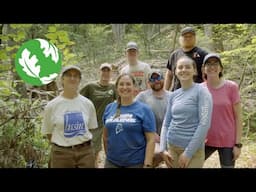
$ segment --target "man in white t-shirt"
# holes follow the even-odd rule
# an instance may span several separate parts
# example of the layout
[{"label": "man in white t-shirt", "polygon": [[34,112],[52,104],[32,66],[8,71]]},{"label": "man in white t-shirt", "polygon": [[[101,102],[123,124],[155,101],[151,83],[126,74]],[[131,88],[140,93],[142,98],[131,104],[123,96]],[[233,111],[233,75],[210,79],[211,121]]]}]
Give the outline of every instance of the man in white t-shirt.
[{"label": "man in white t-shirt", "polygon": [[93,148],[91,144],[92,136],[90,130],[98,127],[95,107],[91,101],[85,97],[79,94],[78,89],[82,76],[80,68],[76,66],[68,66],[63,68],[61,75],[61,83],[63,87],[63,92],[47,104],[44,111],[43,118],[42,133],[46,135],[52,145],[50,160],[50,168],[95,168],[95,157]]},{"label": "man in white t-shirt", "polygon": [[125,73],[130,74],[135,78],[136,84],[135,96],[140,92],[149,88],[148,83],[147,85],[148,78],[151,68],[149,64],[143,62],[138,60],[139,53],[139,49],[136,43],[134,42],[129,42],[126,47],[127,65],[123,68],[121,69],[120,73],[123,74]]}]

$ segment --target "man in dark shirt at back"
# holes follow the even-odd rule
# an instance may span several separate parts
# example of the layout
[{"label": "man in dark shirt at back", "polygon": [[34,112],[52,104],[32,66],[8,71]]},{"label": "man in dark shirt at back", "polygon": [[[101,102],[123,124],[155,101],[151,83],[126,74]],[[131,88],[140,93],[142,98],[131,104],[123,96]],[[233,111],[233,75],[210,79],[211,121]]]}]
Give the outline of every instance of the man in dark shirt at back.
[{"label": "man in dark shirt at back", "polygon": [[194,60],[197,66],[197,75],[195,78],[195,82],[199,83],[203,82],[203,78],[201,69],[204,58],[207,53],[206,51],[196,46],[196,35],[195,30],[191,27],[186,27],[181,30],[181,35],[179,39],[179,40],[181,47],[172,52],[169,59],[168,58],[167,66],[167,70],[165,76],[165,81],[164,85],[166,90],[170,90],[173,91],[181,87],[179,80],[178,80],[174,74],[174,72],[176,65],[177,60],[182,56],[186,55]]}]

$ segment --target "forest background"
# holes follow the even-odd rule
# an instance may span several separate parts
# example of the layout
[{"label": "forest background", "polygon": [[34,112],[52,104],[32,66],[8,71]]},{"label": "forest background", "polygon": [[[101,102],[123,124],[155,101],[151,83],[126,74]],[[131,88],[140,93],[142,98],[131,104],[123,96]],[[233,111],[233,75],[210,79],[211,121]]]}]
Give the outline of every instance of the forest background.
[{"label": "forest background", "polygon": [[[138,43],[140,53],[139,59],[150,64],[152,68],[159,68],[164,71],[166,70],[166,63],[171,51],[179,47],[178,40],[181,28],[187,26],[191,26],[195,28],[197,32],[197,45],[209,52],[216,52],[221,55],[224,67],[224,77],[238,83],[242,100],[243,116],[243,136],[242,141],[244,145],[241,156],[238,160],[236,167],[245,168],[256,168],[256,148],[255,144],[256,134],[256,80],[256,24],[0,24],[0,167],[6,167],[10,168],[25,167],[30,163],[36,162],[37,166],[43,168],[48,166],[50,147],[47,140],[41,133],[42,111],[47,102],[58,94],[60,88],[58,79],[55,81],[57,86],[50,85],[38,87],[28,85],[21,80],[17,74],[15,68],[15,61],[16,52],[23,43],[31,39],[40,38],[47,40],[54,44],[60,51],[62,55],[62,66],[75,64],[79,66],[83,72],[82,87],[86,82],[97,80],[99,77],[98,69],[101,63],[107,62],[112,64],[114,67],[113,82],[118,74],[118,70],[126,64],[125,51],[125,46],[128,41],[134,41]],[[219,167],[217,154],[207,161],[204,167]]]}]

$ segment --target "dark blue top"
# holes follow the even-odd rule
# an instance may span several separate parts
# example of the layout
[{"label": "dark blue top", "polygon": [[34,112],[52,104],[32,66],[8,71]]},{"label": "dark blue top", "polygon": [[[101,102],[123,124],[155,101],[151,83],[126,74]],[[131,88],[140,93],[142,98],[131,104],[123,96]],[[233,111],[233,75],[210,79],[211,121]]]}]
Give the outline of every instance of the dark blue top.
[{"label": "dark blue top", "polygon": [[144,163],[146,146],[146,141],[145,132],[156,132],[156,127],[155,118],[153,113],[151,109],[145,104],[139,101],[134,101],[131,105],[127,106],[121,106],[120,108],[121,112],[119,117],[114,118],[117,108],[117,102],[113,102],[108,104],[103,115],[103,123],[107,130],[108,135],[107,140],[107,147],[106,156],[107,160],[119,166],[130,166]]}]

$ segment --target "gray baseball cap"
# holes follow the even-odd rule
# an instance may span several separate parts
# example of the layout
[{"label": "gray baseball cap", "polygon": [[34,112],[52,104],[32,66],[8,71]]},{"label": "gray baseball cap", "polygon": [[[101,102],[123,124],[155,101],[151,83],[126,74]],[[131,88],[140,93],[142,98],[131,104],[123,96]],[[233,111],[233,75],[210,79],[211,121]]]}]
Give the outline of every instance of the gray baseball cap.
[{"label": "gray baseball cap", "polygon": [[211,53],[207,54],[204,58],[203,63],[204,66],[205,64],[209,58],[216,58],[219,62],[221,65],[222,66],[221,60],[219,54],[215,53]]},{"label": "gray baseball cap", "polygon": [[138,50],[138,46],[137,43],[130,41],[132,42],[128,42],[126,47],[126,51],[131,50],[129,49],[133,49]]},{"label": "gray baseball cap", "polygon": [[150,71],[148,78],[150,79],[154,73],[155,74],[156,74],[162,77],[163,79],[164,77],[163,72],[159,69],[151,69],[151,73]]},{"label": "gray baseball cap", "polygon": [[181,34],[182,36],[188,33],[193,33],[191,34],[196,35],[194,28],[190,27],[186,27],[181,30]]}]

